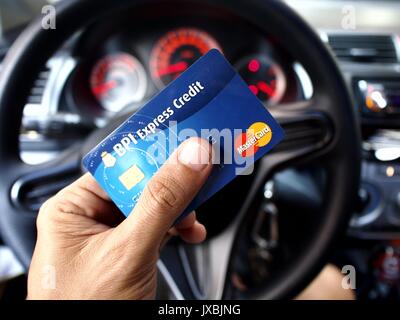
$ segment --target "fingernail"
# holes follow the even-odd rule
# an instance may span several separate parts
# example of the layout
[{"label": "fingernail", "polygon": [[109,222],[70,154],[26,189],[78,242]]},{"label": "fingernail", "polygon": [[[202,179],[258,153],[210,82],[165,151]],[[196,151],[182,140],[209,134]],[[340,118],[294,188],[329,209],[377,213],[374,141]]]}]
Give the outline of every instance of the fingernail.
[{"label": "fingernail", "polygon": [[181,147],[178,154],[178,159],[181,163],[195,171],[201,171],[209,165],[210,161],[210,155],[211,147],[207,142],[201,143],[201,140],[195,139],[191,139],[184,142]]}]

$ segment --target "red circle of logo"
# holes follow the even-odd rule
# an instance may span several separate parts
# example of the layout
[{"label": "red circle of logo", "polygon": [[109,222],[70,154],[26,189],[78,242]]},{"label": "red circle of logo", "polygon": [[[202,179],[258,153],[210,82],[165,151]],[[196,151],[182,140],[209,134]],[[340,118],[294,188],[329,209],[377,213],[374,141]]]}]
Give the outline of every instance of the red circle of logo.
[{"label": "red circle of logo", "polygon": [[[248,140],[248,139],[253,137],[253,135],[247,133],[243,133],[239,135],[238,135],[235,140],[235,148],[236,150],[245,144]],[[240,154],[242,157],[246,157],[253,156],[258,150],[259,148],[256,143],[255,145],[250,146],[249,148],[241,152]]]}]

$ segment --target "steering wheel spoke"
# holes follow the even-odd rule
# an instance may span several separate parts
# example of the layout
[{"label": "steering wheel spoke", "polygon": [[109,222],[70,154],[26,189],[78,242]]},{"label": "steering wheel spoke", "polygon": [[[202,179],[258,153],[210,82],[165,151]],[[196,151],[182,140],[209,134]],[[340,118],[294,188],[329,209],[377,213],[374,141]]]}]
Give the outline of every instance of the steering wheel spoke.
[{"label": "steering wheel spoke", "polygon": [[232,248],[237,235],[242,215],[238,215],[231,224],[215,237],[213,237],[202,244],[189,246],[183,244],[168,246],[162,253],[159,265],[159,270],[170,289],[178,299],[206,299],[217,300],[223,298],[229,274],[228,270],[230,262]]},{"label": "steering wheel spoke", "polygon": [[80,155],[78,145],[70,148],[61,154],[55,159],[39,165],[31,165],[21,164],[21,170],[22,174],[12,184],[10,191],[11,200],[16,207],[22,210],[36,213],[39,209],[43,202],[55,194],[74,180],[81,174],[80,161]]},{"label": "steering wheel spoke", "polygon": [[285,138],[271,153],[266,155],[261,161],[263,163],[264,169],[270,171],[276,168],[282,168],[290,166],[297,163],[304,163],[329,155],[333,141],[334,131],[333,122],[328,112],[316,106],[316,101],[313,99],[274,107],[270,111],[284,129],[285,133]]},{"label": "steering wheel spoke", "polygon": [[[269,108],[271,112],[285,130],[285,138],[279,145],[264,157],[256,164],[254,176],[251,187],[247,194],[246,200],[243,204],[238,213],[231,222],[224,230],[201,245],[191,246],[180,245],[176,246],[169,246],[160,259],[159,268],[170,289],[178,299],[219,299],[227,297],[232,270],[232,263],[238,249],[237,240],[243,226],[247,224],[254,216],[260,213],[260,209],[265,200],[262,195],[268,180],[276,170],[311,161],[315,161],[330,156],[332,149],[334,130],[329,110],[324,110],[323,106],[317,103],[317,98]],[[273,235],[277,236],[277,221],[275,221],[275,230],[271,230]]]}]

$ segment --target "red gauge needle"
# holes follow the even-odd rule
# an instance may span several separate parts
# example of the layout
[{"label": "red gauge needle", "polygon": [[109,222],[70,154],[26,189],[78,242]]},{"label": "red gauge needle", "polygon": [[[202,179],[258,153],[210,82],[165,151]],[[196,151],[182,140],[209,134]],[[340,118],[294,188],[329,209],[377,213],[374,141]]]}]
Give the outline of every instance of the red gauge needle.
[{"label": "red gauge needle", "polygon": [[110,90],[116,87],[118,83],[117,82],[116,80],[111,80],[106,82],[105,82],[93,87],[93,91],[95,95],[100,95],[100,96],[106,93]]},{"label": "red gauge needle", "polygon": [[265,82],[263,81],[259,81],[257,84],[258,89],[266,94],[270,97],[274,95],[275,91]]},{"label": "red gauge needle", "polygon": [[248,86],[251,91],[252,91],[254,95],[257,95],[259,91],[258,87],[254,85],[250,85]]},{"label": "red gauge needle", "polygon": [[183,61],[170,65],[164,69],[158,70],[158,76],[161,77],[168,74],[181,72],[187,69],[188,67],[188,63],[184,61]]}]

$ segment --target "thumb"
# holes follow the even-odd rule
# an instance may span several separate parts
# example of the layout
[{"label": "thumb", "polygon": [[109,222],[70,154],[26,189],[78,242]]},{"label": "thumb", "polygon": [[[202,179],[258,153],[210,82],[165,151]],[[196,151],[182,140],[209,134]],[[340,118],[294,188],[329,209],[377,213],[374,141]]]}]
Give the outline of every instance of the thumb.
[{"label": "thumb", "polygon": [[121,223],[116,229],[118,236],[130,239],[145,250],[159,250],[160,245],[168,231],[174,222],[189,204],[205,182],[212,169],[212,147],[206,140],[198,138],[191,138],[182,143],[147,184],[138,202],[128,218]]}]

